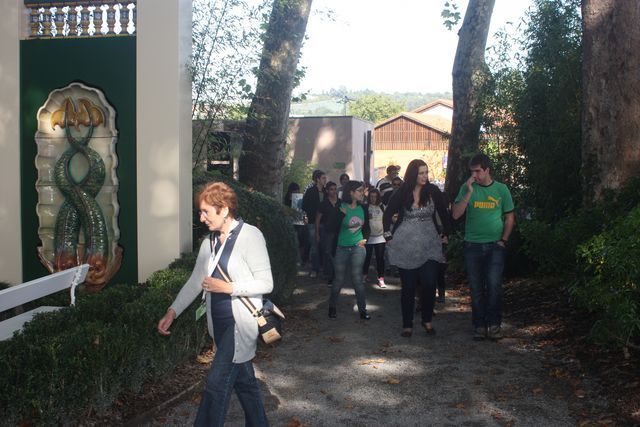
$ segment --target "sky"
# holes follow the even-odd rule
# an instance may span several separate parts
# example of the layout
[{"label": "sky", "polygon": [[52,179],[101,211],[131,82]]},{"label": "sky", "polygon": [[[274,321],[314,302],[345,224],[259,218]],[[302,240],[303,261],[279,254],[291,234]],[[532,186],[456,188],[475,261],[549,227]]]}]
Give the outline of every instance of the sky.
[{"label": "sky", "polygon": [[[373,90],[379,92],[420,92],[424,93],[451,92],[451,72],[457,44],[457,28],[452,31],[446,29],[440,16],[445,0],[314,0],[300,65],[306,66],[306,75],[298,91],[318,93],[343,86],[350,90]],[[491,35],[509,23],[518,24],[533,0],[496,0],[487,44],[491,45]],[[458,0],[459,8],[463,19],[467,0]],[[331,18],[326,18],[329,10]]]}]

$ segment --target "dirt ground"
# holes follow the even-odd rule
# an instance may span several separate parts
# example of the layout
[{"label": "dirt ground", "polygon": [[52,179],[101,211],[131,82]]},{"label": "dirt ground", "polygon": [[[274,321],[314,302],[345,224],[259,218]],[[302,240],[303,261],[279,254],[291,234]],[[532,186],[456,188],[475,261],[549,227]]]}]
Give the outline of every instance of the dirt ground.
[{"label": "dirt ground", "polygon": [[[609,383],[602,378],[601,365],[583,362],[585,348],[596,348],[583,339],[577,344],[568,339],[573,329],[576,337],[584,331],[562,319],[563,300],[552,295],[538,282],[527,280],[510,280],[505,287],[506,317],[503,325],[506,337],[500,342],[472,341],[468,293],[462,277],[450,277],[454,288],[447,291],[446,304],[437,304],[434,322],[437,336],[428,336],[420,329],[418,316],[412,338],[401,337],[400,292],[399,278],[387,278],[388,289],[380,289],[370,282],[367,287],[367,303],[373,319],[366,321],[359,320],[352,287],[343,288],[336,321],[327,318],[328,286],[319,279],[310,279],[301,273],[293,304],[285,308],[287,316],[285,339],[275,347],[260,346],[255,364],[270,422],[274,426],[424,426],[431,425],[496,426],[633,425],[639,378],[636,365],[616,365],[626,382],[612,380],[618,373],[609,371]],[[141,395],[125,397],[118,424],[156,426],[181,426],[193,423],[208,363],[205,356],[201,363],[192,361],[170,375],[161,388],[150,384]],[[244,425],[243,413],[234,395],[226,423],[230,426]],[[619,394],[621,386],[627,386],[627,393]],[[592,362],[600,357],[585,355]],[[618,362],[611,354],[608,362]]]}]

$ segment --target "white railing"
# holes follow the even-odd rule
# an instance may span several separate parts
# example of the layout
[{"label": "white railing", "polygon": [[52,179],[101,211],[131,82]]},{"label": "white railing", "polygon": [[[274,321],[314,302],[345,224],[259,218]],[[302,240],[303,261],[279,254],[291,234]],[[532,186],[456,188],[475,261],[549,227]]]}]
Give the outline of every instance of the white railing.
[{"label": "white railing", "polygon": [[30,38],[64,38],[87,37],[122,36],[136,35],[136,2],[132,0],[122,1],[110,1],[106,0],[96,1],[70,1],[66,4],[48,4],[44,2],[33,6],[28,6],[29,18]]}]

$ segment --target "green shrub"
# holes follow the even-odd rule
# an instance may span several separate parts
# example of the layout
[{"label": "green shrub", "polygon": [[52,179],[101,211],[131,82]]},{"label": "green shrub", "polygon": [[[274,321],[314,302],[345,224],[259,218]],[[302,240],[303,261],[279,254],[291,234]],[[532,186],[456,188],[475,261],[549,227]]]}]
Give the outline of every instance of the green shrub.
[{"label": "green shrub", "polygon": [[577,247],[579,277],[570,288],[571,293],[580,305],[595,313],[598,318],[592,329],[592,335],[598,342],[623,346],[640,337],[640,262],[640,206],[636,206],[628,215],[617,220],[609,230],[595,236],[586,243]]},{"label": "green shrub", "polygon": [[168,337],[161,337],[154,327],[192,271],[187,261],[180,261],[185,268],[168,269],[155,273],[145,285],[111,285],[98,294],[79,294],[76,306],[49,313],[39,315],[12,339],[0,343],[0,411],[3,415],[2,424],[17,425],[22,421],[33,424],[60,424],[75,420],[92,409],[99,412],[110,406],[117,396],[125,390],[138,391],[143,382],[155,379],[170,370],[177,364],[200,351],[206,339],[206,322],[194,322],[196,303],[191,306],[172,326],[172,334]]},{"label": "green shrub", "polygon": [[[203,173],[193,177],[194,195],[198,193],[202,186],[210,182],[221,181],[231,186],[237,194],[239,207],[237,214],[248,223],[256,226],[261,230],[265,238],[270,259],[274,283],[274,290],[269,296],[274,302],[282,304],[289,300],[295,288],[297,247],[296,237],[292,222],[293,211],[274,199],[256,191],[251,191],[238,182],[214,173]],[[208,230],[201,226],[199,220],[193,224],[197,231],[195,241],[201,241],[202,237],[208,234]]]},{"label": "green shrub", "polygon": [[640,178],[633,178],[628,181],[626,185],[617,191],[607,190],[601,201],[590,206],[577,209],[556,222],[551,223],[538,220],[518,220],[518,226],[523,239],[522,250],[535,265],[536,269],[541,273],[548,274],[574,275],[576,271],[577,253],[578,246],[587,242],[593,237],[607,230],[621,218],[640,203]]},{"label": "green shrub", "polygon": [[446,249],[446,256],[448,264],[447,271],[458,273],[462,273],[465,271],[464,262],[464,255],[463,251],[464,247],[464,236],[462,232],[458,231],[449,235],[448,243]]},{"label": "green shrub", "polygon": [[523,238],[522,250],[533,262],[540,273],[547,274],[574,274],[576,263],[576,249],[578,245],[585,242],[603,229],[604,224],[602,212],[597,209],[581,209],[574,214],[563,219],[554,224],[547,223],[537,220],[525,220],[519,221],[519,230]]},{"label": "green shrub", "polygon": [[297,183],[303,192],[306,185],[311,182],[311,179],[313,171],[318,168],[318,165],[297,159],[292,159],[291,161],[285,164],[283,175],[283,194],[286,194],[289,184],[293,182]]}]

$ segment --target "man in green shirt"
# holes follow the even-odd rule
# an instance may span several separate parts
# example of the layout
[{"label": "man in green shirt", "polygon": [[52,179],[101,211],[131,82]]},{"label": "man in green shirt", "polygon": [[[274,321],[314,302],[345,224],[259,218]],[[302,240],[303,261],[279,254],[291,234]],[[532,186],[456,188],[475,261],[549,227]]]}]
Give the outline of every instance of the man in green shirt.
[{"label": "man in green shirt", "polygon": [[452,209],[453,218],[458,220],[466,211],[464,248],[465,264],[470,283],[472,306],[472,320],[474,328],[474,339],[480,340],[486,337],[496,340],[502,338],[501,324],[502,316],[502,278],[506,251],[505,246],[513,229],[515,220],[513,200],[507,186],[492,179],[490,158],[483,154],[478,154],[469,161],[471,176],[461,187]]}]

